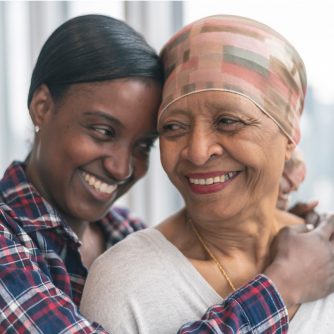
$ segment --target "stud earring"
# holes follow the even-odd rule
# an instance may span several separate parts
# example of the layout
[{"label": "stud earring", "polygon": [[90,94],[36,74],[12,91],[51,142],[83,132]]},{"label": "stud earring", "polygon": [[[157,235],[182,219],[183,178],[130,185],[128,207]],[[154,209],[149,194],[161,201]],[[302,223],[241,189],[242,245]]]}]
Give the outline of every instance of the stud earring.
[{"label": "stud earring", "polygon": [[34,130],[36,134],[39,133],[40,129],[41,128],[37,125],[35,125],[34,128]]}]

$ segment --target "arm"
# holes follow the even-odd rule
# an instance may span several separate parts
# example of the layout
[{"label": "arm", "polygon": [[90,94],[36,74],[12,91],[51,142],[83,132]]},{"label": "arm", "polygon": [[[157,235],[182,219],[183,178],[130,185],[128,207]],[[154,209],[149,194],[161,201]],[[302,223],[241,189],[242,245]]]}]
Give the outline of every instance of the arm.
[{"label": "arm", "polygon": [[278,235],[272,246],[273,261],[269,267],[265,270],[265,274],[271,278],[281,295],[287,307],[319,299],[325,297],[334,291],[334,214],[328,216],[324,216],[324,220],[315,228],[311,232],[305,233],[307,229],[306,226],[302,225],[282,229]]},{"label": "arm", "polygon": [[232,294],[221,304],[209,308],[207,312],[200,321],[193,322],[185,325],[179,330],[178,334],[198,334],[215,333],[219,334],[250,333],[273,333],[277,334],[282,333],[287,333],[288,327],[288,315],[287,310],[283,302],[275,288],[268,278],[263,275],[259,275],[248,284],[242,287]]},{"label": "arm", "polygon": [[[222,304],[211,307],[200,321],[187,324],[180,329],[179,334],[203,334],[208,333],[223,334],[246,333],[287,333],[288,327],[288,321],[287,310],[283,302],[289,307],[290,306],[318,299],[326,296],[334,291],[334,217],[332,216],[312,231],[307,234],[305,226],[296,226],[283,229],[277,236],[272,249],[273,261],[265,271],[266,275],[259,275],[247,285],[230,295]],[[277,291],[274,285],[279,289]]]},{"label": "arm", "polygon": [[66,333],[73,334],[106,333],[99,324],[89,322],[78,313],[78,309],[69,296],[55,286],[45,274],[32,259],[28,249],[17,242],[13,241],[9,234],[6,230],[0,232],[0,333],[9,333],[11,329],[16,333]]}]

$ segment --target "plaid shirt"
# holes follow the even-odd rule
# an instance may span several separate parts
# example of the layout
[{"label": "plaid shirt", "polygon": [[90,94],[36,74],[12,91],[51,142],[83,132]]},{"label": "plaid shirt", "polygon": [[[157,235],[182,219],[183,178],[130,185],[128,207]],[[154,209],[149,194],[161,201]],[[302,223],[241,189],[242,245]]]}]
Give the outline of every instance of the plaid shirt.
[{"label": "plaid shirt", "polygon": [[[78,309],[87,272],[82,263],[78,249],[81,243],[75,234],[64,222],[60,214],[38,194],[34,187],[27,181],[23,164],[14,162],[7,170],[0,184],[0,333],[17,333],[21,334],[54,333],[106,333],[98,324],[90,322],[81,316]],[[222,304],[210,308],[201,321],[185,325],[178,333],[286,333],[288,325],[287,311],[281,299],[273,286],[265,276],[259,275],[255,280],[232,295]],[[98,224],[105,234],[108,248],[134,231],[144,228],[143,224],[129,215],[128,210],[113,208]]]}]

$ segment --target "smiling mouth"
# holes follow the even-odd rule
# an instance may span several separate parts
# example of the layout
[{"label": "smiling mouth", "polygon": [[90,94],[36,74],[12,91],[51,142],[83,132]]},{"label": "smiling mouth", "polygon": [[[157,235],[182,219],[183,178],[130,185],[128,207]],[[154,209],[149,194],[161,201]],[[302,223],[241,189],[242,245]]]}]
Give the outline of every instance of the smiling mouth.
[{"label": "smiling mouth", "polygon": [[116,191],[117,187],[117,185],[111,185],[104,182],[100,180],[94,176],[86,172],[82,171],[83,178],[90,187],[99,192],[106,194],[111,194]]},{"label": "smiling mouth", "polygon": [[199,185],[203,185],[203,186],[221,183],[224,183],[229,180],[236,176],[239,173],[237,172],[231,172],[218,176],[206,178],[189,178],[189,182],[192,184]]}]

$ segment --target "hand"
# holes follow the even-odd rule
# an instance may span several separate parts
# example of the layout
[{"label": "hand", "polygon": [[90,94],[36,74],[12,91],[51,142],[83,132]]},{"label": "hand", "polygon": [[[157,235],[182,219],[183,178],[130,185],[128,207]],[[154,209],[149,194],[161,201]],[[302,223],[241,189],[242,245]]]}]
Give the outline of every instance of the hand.
[{"label": "hand", "polygon": [[317,201],[313,201],[308,203],[303,203],[299,202],[289,209],[288,212],[289,212],[300,217],[304,219],[307,224],[311,224],[315,226],[319,223],[320,219],[320,215],[315,211],[316,206],[320,203]]},{"label": "hand", "polygon": [[334,292],[334,215],[329,216],[316,227],[312,231],[308,232],[306,225],[291,226],[283,229],[279,232],[273,243],[271,252],[272,258],[272,263],[268,266],[264,272],[274,283],[281,295],[287,307],[322,298],[333,292]]}]

